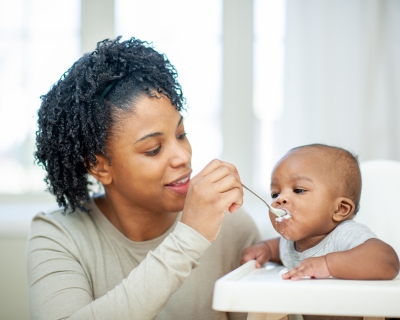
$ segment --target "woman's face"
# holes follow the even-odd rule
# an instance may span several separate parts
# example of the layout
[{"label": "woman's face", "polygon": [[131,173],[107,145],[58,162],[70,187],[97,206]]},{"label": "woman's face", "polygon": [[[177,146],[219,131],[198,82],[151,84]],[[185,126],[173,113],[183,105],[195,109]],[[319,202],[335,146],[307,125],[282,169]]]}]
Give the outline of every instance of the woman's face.
[{"label": "woman's face", "polygon": [[189,184],[191,172],[191,156],[192,152],[190,144],[186,136],[182,116],[165,96],[157,98],[144,97],[136,104],[133,112],[124,113],[118,117],[119,121],[114,124],[111,137],[107,142],[107,152],[111,158],[110,176],[112,180],[105,186],[107,193],[112,194],[115,201],[141,211],[164,212],[176,212],[182,210]]}]

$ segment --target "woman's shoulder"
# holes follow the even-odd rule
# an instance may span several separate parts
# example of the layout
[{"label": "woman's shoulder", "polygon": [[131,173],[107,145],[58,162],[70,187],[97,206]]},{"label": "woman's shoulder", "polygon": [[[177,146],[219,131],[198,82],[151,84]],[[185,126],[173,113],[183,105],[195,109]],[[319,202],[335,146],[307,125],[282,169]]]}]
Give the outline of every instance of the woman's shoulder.
[{"label": "woman's shoulder", "polygon": [[[65,235],[69,237],[74,237],[77,233],[81,236],[87,234],[88,229],[92,228],[96,228],[90,212],[85,212],[78,209],[72,212],[71,210],[64,210],[64,208],[54,208],[46,211],[39,212],[32,218],[30,233],[30,237],[40,235],[48,237],[60,237],[61,235]],[[91,208],[89,203],[85,207]]]}]

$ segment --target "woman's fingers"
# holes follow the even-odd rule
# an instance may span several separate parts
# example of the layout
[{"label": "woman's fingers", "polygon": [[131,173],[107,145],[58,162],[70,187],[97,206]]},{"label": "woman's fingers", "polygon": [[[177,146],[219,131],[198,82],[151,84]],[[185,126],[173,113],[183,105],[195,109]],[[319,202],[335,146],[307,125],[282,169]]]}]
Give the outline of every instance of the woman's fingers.
[{"label": "woman's fingers", "polygon": [[243,205],[243,193],[242,189],[238,188],[235,188],[228,191],[224,192],[224,197],[226,197],[226,199],[228,206],[226,210],[224,211],[230,211],[228,212],[232,213],[238,209]]},{"label": "woman's fingers", "polygon": [[[232,201],[224,210],[229,210],[233,204],[234,205],[232,209],[235,210],[243,204],[243,189],[240,181],[240,177],[235,166],[229,163],[218,160],[213,160],[197,175],[191,180],[191,185],[193,186],[193,190],[200,196],[209,197],[214,198],[221,194],[225,194],[224,197]],[[234,190],[237,189],[236,191],[227,194],[228,191]],[[207,184],[207,189],[202,187]],[[239,194],[235,193],[239,190]]]},{"label": "woman's fingers", "polygon": [[238,209],[243,203],[243,192],[239,175],[235,166],[231,164],[218,160],[213,160],[197,175],[191,179],[183,211],[181,222],[185,223],[200,233],[211,241],[214,241],[219,232],[224,214],[228,211],[232,212]]},{"label": "woman's fingers", "polygon": [[242,192],[242,186],[241,184],[239,175],[238,175],[231,171],[228,167],[224,166],[218,169],[217,169],[209,174],[207,178],[210,179],[210,182],[213,182],[218,189],[216,189],[220,192],[224,192],[234,188],[239,188]]},{"label": "woman's fingers", "polygon": [[[237,171],[236,167],[229,163],[223,162],[219,160],[213,160],[193,179],[206,179],[211,185],[214,191],[221,193],[226,192],[237,187],[241,194],[241,199],[243,196],[243,189],[241,184],[240,177]],[[242,201],[236,204],[241,205]]]},{"label": "woman's fingers", "polygon": [[197,176],[202,177],[207,177],[212,178],[215,183],[217,181],[224,177],[227,173],[236,175],[238,180],[240,181],[240,177],[236,167],[232,164],[217,159],[213,159],[210,163],[209,162],[205,168],[199,172]]}]

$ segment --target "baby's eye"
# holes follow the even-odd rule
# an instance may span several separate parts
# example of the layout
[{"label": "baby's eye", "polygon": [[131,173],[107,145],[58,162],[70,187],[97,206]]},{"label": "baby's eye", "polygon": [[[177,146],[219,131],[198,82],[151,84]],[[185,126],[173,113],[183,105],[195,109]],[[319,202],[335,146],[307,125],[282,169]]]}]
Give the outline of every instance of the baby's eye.
[{"label": "baby's eye", "polygon": [[300,188],[296,188],[295,190],[294,188],[294,192],[298,194],[304,193],[306,190]]},{"label": "baby's eye", "polygon": [[271,197],[272,199],[276,199],[279,195],[279,193],[271,193]]}]

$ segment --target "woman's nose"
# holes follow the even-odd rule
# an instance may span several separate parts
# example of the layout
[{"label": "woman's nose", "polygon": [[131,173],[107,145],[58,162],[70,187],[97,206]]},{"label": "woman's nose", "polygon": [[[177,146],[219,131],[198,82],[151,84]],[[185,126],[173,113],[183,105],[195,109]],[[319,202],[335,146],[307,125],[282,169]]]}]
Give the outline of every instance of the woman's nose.
[{"label": "woman's nose", "polygon": [[187,143],[178,143],[174,145],[173,150],[172,149],[173,155],[171,161],[171,165],[174,167],[178,167],[184,165],[190,165],[191,161],[191,156],[192,152],[191,147],[189,142],[187,140]]}]

